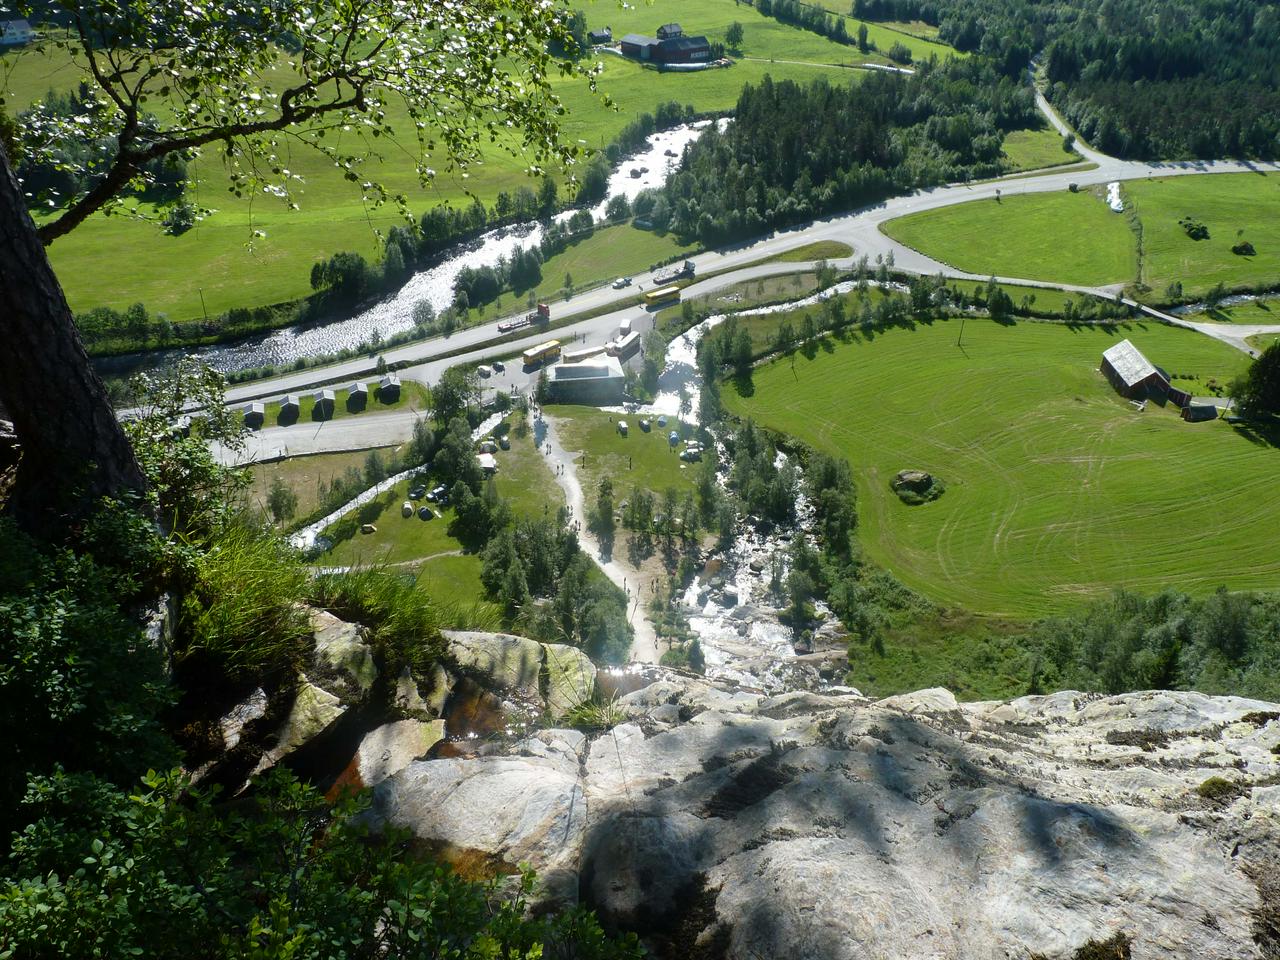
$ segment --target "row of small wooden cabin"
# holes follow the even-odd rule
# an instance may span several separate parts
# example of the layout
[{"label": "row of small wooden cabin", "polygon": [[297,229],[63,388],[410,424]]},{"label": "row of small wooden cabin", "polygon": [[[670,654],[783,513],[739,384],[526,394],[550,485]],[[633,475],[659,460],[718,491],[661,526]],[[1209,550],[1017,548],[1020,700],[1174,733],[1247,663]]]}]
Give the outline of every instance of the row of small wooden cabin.
[{"label": "row of small wooden cabin", "polygon": [[[320,419],[330,419],[335,412],[336,402],[335,390],[322,387],[313,394],[313,417]],[[377,390],[378,397],[384,403],[391,403],[399,399],[401,391],[401,380],[396,374],[389,374],[381,378]],[[367,403],[368,385],[361,381],[355,381],[347,389],[347,405],[349,410],[362,410]],[[251,429],[263,426],[265,419],[265,404],[261,401],[252,401],[243,407],[244,424]],[[281,419],[296,418],[300,413],[300,400],[298,394],[286,394],[279,401]]]}]

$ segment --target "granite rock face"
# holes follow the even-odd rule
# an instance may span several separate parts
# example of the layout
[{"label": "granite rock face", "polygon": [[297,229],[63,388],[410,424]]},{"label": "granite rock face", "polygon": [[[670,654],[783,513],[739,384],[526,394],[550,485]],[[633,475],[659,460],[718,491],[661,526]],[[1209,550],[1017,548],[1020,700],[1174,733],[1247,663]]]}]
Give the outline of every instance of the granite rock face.
[{"label": "granite rock face", "polygon": [[960,703],[946,690],[923,691],[875,702],[847,689],[763,697],[673,675],[622,698],[628,721],[589,740],[574,732],[547,730],[478,758],[415,761],[375,790],[375,817],[411,828],[418,837],[533,865],[542,875],[547,899],[585,901],[615,924],[643,931],[657,956],[747,958],[1070,958],[1080,947],[1121,935],[1134,958],[1275,958],[1280,948],[1280,705],[1165,691],[1108,697],[1068,693],[1003,702]]}]

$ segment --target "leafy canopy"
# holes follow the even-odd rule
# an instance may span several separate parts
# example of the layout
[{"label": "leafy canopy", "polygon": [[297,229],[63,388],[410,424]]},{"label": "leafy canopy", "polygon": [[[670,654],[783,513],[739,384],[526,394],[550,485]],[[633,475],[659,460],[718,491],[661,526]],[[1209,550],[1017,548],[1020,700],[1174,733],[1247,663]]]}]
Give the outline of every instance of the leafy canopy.
[{"label": "leafy canopy", "polygon": [[[18,134],[27,159],[59,163],[61,145],[88,140],[104,144],[109,156],[96,163],[102,174],[69,199],[61,214],[39,228],[45,244],[70,231],[92,213],[119,203],[122,191],[145,188],[151,161],[173,154],[189,160],[213,148],[222,157],[235,195],[266,193],[289,203],[300,178],[288,167],[288,150],[299,145],[321,151],[373,202],[404,201],[364,175],[363,164],[383,142],[386,149],[413,150],[421,184],[429,185],[439,169],[464,173],[488,141],[530,160],[530,172],[574,163],[578,148],[560,142],[559,118],[565,113],[550,84],[555,73],[594,75],[594,69],[554,59],[547,50],[567,46],[569,13],[560,4],[541,0],[349,0],[324,4],[299,0],[250,0],[233,4],[208,4],[195,0],[55,0],[38,8],[69,29],[48,31],[52,44],[70,49],[90,79],[76,111],[35,111]],[[394,130],[389,117],[392,103],[408,114],[412,130]],[[17,14],[31,15],[36,3],[16,0]]]}]

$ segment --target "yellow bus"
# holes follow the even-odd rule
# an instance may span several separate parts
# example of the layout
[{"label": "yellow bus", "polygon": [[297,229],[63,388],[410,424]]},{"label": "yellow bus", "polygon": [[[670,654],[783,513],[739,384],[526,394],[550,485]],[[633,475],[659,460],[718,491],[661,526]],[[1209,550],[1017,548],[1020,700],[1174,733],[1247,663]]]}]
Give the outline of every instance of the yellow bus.
[{"label": "yellow bus", "polygon": [[679,301],[681,293],[681,288],[677,286],[673,285],[646,292],[643,296],[645,303],[650,306],[671,302]]},{"label": "yellow bus", "polygon": [[561,343],[557,340],[552,340],[523,351],[522,356],[524,366],[530,367],[559,357],[561,352]]}]

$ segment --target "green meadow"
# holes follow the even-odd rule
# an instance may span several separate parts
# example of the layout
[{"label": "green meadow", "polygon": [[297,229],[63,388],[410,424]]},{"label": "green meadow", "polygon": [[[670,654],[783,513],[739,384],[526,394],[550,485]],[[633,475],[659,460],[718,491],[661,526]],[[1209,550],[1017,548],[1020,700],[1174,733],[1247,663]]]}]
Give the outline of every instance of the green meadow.
[{"label": "green meadow", "polygon": [[[1171,586],[1202,595],[1222,584],[1234,589],[1273,588],[1280,576],[1280,501],[1270,494],[1280,465],[1280,450],[1221,421],[1187,425],[1171,410],[1150,405],[1141,413],[1114,392],[1098,371],[1101,352],[1126,337],[1163,369],[1200,380],[1229,380],[1249,362],[1243,354],[1202,335],[1153,323],[1091,328],[1029,322],[1008,326],[969,318],[960,346],[957,320],[881,331],[843,343],[825,342],[810,360],[800,353],[758,367],[746,397],[726,383],[725,402],[732,412],[849,459],[857,478],[861,545],[868,556],[932,600],[986,614],[1020,617],[1067,611],[1121,586],[1149,593]],[[945,481],[946,491],[939,501],[908,507],[889,488],[892,477],[903,468],[927,469]]]},{"label": "green meadow", "polygon": [[[1253,173],[1174,177],[1125,182],[1123,188],[1125,198],[1142,222],[1143,232],[1142,279],[1158,299],[1173,281],[1181,281],[1185,295],[1204,294],[1220,282],[1228,288],[1280,285],[1280,174]],[[1202,222],[1210,233],[1207,239],[1193,240],[1178,221],[1186,217]],[[1251,242],[1257,254],[1251,256],[1236,255],[1230,248],[1241,241]]]},{"label": "green meadow", "polygon": [[[222,164],[211,151],[189,166],[197,182],[188,193],[193,202],[216,212],[181,237],[164,235],[149,204],[138,204],[136,216],[96,216],[49,248],[51,257],[74,310],[103,305],[121,308],[138,301],[179,321],[232,308],[281,302],[308,294],[311,264],[340,250],[352,250],[375,262],[379,256],[378,234],[403,221],[392,207],[371,207],[320,153],[297,145],[283,157],[287,167],[304,179],[296,197],[300,210],[290,212],[282,202],[266,196],[238,199],[227,191]],[[659,73],[612,55],[601,55],[600,95],[591,92],[584,80],[555,77],[552,85],[566,107],[564,136],[594,149],[607,145],[630,120],[672,99],[707,113],[731,109],[745,83],[758,83],[767,75],[806,81],[823,75],[838,81],[858,74],[822,64],[839,63],[847,48],[811,34],[764,20],[756,38],[801,63],[743,61],[728,69],[689,74]],[[471,195],[491,206],[499,192],[538,185],[525,174],[526,160],[508,155],[499,145],[486,145],[484,159],[463,177],[442,169],[430,188],[420,187],[413,165],[413,146],[387,150],[383,144],[365,166],[364,175],[406,195],[415,215],[441,203],[467,204]],[[25,51],[0,58],[0,88],[9,110],[17,112],[51,88],[67,89],[79,81],[80,69],[65,52]],[[722,7],[724,24],[752,12],[721,0],[703,0],[708,9]],[[411,130],[407,117],[393,103],[388,112],[397,129]],[[641,8],[654,17],[653,28],[663,21],[660,3]],[[694,26],[682,9],[677,14]]]},{"label": "green meadow", "polygon": [[1010,196],[953,205],[888,221],[881,227],[888,236],[958,270],[977,274],[1095,286],[1130,282],[1138,275],[1137,240],[1125,217],[1112,211],[1096,191],[1062,192]]}]

